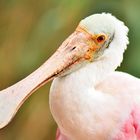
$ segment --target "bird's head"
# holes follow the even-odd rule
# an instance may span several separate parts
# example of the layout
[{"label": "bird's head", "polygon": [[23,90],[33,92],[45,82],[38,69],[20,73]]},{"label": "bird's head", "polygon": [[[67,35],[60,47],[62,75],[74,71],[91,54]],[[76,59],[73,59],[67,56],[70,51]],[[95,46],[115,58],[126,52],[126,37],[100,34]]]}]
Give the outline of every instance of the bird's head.
[{"label": "bird's head", "polygon": [[88,17],[82,20],[79,24],[74,33],[67,38],[58,49],[54,55],[49,59],[53,61],[53,65],[55,62],[54,69],[52,75],[50,75],[51,78],[55,77],[59,75],[65,75],[69,73],[74,70],[78,69],[88,63],[94,63],[95,61],[99,61],[103,59],[105,59],[110,56],[113,56],[116,62],[115,62],[117,66],[121,63],[123,57],[123,53],[127,46],[128,42],[127,34],[128,32],[128,28],[124,25],[125,24],[110,14],[103,13],[101,14],[95,14]]}]

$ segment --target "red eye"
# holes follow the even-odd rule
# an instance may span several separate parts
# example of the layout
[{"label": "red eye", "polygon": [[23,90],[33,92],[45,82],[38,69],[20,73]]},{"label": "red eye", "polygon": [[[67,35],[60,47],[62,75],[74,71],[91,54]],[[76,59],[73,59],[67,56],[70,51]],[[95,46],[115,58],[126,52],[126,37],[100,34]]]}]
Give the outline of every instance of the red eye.
[{"label": "red eye", "polygon": [[100,43],[102,43],[104,40],[105,42],[106,36],[104,35],[99,35],[97,38],[97,42]]}]

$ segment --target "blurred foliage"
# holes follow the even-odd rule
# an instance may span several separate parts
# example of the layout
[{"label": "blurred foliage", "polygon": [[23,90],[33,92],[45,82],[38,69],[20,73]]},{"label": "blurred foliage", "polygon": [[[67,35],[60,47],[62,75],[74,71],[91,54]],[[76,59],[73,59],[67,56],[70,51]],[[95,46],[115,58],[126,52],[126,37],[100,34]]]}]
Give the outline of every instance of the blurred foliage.
[{"label": "blurred foliage", "polygon": [[[105,0],[69,0],[38,0],[0,0],[0,89],[5,88],[15,83],[25,77],[41,65],[69,35],[73,32],[80,20],[89,15],[94,13],[105,12],[109,12],[116,16],[120,19],[123,20],[130,29],[129,36],[130,40],[130,44],[125,54],[123,63],[119,70],[124,71],[139,77],[140,75],[140,67],[139,63],[140,55],[140,44],[139,40],[140,34],[140,5],[140,0]],[[53,119],[49,110],[48,96],[49,90],[50,85],[48,84],[40,89],[24,103],[17,115],[9,125],[0,131],[0,140],[54,140],[55,138],[56,125]]]}]

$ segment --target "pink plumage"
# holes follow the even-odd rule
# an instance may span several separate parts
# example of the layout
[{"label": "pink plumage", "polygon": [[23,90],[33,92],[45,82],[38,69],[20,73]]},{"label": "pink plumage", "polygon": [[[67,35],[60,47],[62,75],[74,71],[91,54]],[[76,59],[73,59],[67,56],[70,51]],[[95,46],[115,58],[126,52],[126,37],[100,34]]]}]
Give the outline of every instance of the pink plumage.
[{"label": "pink plumage", "polygon": [[65,136],[61,133],[59,128],[58,127],[56,134],[56,140],[69,140],[69,139],[65,137],[67,136]]},{"label": "pink plumage", "polygon": [[[134,108],[131,113],[129,117],[124,123],[121,127],[119,133],[117,134],[116,135],[112,140],[140,140],[140,107],[134,107]],[[58,127],[56,135],[56,140],[71,140],[65,137],[67,136],[64,136],[60,131]]]},{"label": "pink plumage", "polygon": [[125,122],[120,129],[120,131],[115,137],[113,140],[140,140],[140,107],[134,107],[134,108],[131,113],[129,117]]}]

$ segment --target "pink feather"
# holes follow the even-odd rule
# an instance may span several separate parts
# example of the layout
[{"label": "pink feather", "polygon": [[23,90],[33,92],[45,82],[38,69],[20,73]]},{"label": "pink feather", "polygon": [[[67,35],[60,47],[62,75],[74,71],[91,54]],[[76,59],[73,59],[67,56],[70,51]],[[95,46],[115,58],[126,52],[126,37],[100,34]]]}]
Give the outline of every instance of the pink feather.
[{"label": "pink feather", "polygon": [[59,128],[58,127],[56,134],[56,140],[69,140],[69,139],[65,137],[67,136],[64,136],[61,132]]},{"label": "pink feather", "polygon": [[[125,122],[120,129],[119,133],[112,139],[115,140],[140,140],[140,107],[135,107],[132,111],[129,117]],[[69,140],[67,137],[62,134],[59,128],[57,130],[56,136],[56,140]]]},{"label": "pink feather", "polygon": [[140,107],[135,107],[132,111],[129,117],[125,122],[123,125],[123,128],[122,126],[121,130],[113,140],[140,140]]}]

